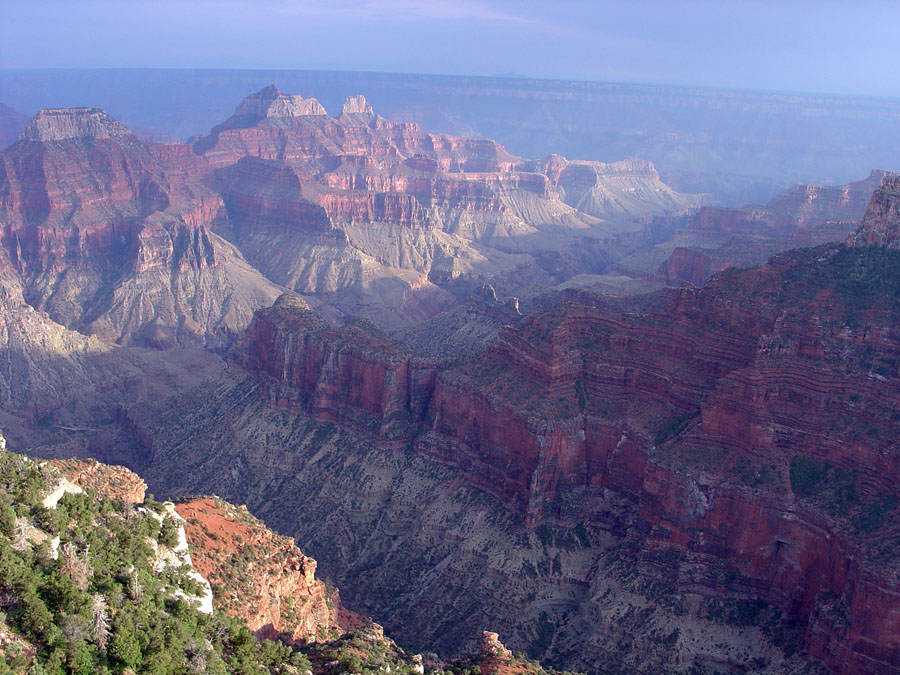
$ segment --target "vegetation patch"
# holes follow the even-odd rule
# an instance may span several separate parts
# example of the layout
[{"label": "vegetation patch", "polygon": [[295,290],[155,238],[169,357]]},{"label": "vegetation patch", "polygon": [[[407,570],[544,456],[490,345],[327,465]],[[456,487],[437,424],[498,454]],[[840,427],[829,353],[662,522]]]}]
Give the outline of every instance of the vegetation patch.
[{"label": "vegetation patch", "polygon": [[140,507],[92,493],[66,494],[54,509],[45,509],[40,502],[60,480],[59,472],[48,463],[37,463],[4,450],[0,455],[0,586],[9,626],[36,647],[34,663],[25,662],[23,655],[0,655],[0,672],[65,673],[87,674],[131,672],[167,674],[172,673],[299,673],[310,664],[303,654],[279,642],[257,640],[244,625],[221,613],[203,614],[185,598],[201,590],[183,566],[159,565],[160,556],[175,543],[172,536],[174,521],[161,505],[149,499]]},{"label": "vegetation patch", "polygon": [[890,494],[882,495],[873,501],[865,505],[854,517],[852,521],[854,526],[857,530],[869,533],[874,532],[880,529],[888,522],[893,520],[893,512],[897,509],[898,503],[898,499],[896,495]]},{"label": "vegetation patch", "polygon": [[656,431],[655,442],[657,446],[661,445],[668,440],[677,436],[682,433],[691,422],[700,415],[700,411],[697,410],[672,417],[661,424]]},{"label": "vegetation patch", "polygon": [[792,458],[790,468],[790,481],[793,492],[800,498],[817,499],[832,515],[845,516],[858,501],[856,484],[857,477],[855,472],[842,470],[829,464],[807,456],[797,455]]}]

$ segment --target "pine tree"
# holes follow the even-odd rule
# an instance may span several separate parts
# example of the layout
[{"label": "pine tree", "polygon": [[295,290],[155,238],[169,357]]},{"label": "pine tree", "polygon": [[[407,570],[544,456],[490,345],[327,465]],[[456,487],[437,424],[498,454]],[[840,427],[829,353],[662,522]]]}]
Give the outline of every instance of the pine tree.
[{"label": "pine tree", "polygon": [[143,589],[139,581],[136,570],[132,570],[131,574],[128,579],[127,593],[134,603],[140,603],[143,596]]},{"label": "pine tree", "polygon": [[94,593],[92,597],[91,614],[91,637],[102,653],[108,644],[110,635],[109,624],[107,613],[107,604],[105,599],[101,593]]},{"label": "pine tree", "polygon": [[77,548],[73,542],[66,542],[61,548],[60,552],[61,556],[61,561],[60,570],[69,576],[75,584],[80,590],[87,590],[92,574],[88,558],[88,552],[86,549],[83,554],[79,554]]}]

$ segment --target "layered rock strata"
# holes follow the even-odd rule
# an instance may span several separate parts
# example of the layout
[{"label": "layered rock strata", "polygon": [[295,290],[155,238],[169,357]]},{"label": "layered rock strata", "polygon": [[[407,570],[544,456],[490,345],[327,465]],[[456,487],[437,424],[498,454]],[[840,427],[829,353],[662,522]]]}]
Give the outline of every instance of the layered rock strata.
[{"label": "layered rock strata", "polygon": [[[614,534],[636,555],[672,558],[667,570],[679,591],[752,600],[780,609],[787,624],[802,627],[807,652],[841,672],[885,672],[900,656],[900,612],[894,512],[900,500],[895,480],[900,464],[893,441],[900,433],[894,402],[900,397],[900,343],[896,338],[897,256],[887,248],[850,248],[834,245],[777,257],[766,267],[718,276],[702,290],[683,290],[659,308],[632,314],[611,313],[601,304],[564,303],[515,327],[505,327],[487,352],[459,367],[440,370],[402,355],[382,338],[362,330],[331,331],[305,309],[259,312],[249,335],[248,357],[238,363],[258,377],[275,405],[297,405],[321,419],[350,423],[382,440],[411,441],[417,453],[457,471],[471,485],[494,496],[534,528],[555,519],[584,519]],[[891,196],[889,183],[872,200],[877,206]]]},{"label": "layered rock strata", "polygon": [[229,333],[241,330],[257,307],[269,304],[276,294],[272,285],[243,261],[239,252],[213,232],[212,224],[222,206],[221,198],[200,182],[207,171],[205,161],[193,154],[188,146],[150,144],[132,135],[125,127],[97,109],[44,110],[31,121],[18,142],[0,154],[2,243],[13,271],[20,277],[26,301],[61,325],[111,341],[165,346],[177,343],[221,344]]}]

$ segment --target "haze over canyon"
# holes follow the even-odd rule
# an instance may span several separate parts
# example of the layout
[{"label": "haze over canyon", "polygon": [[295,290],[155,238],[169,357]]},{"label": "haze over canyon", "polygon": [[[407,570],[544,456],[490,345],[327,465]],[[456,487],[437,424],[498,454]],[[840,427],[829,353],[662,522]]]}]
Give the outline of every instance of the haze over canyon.
[{"label": "haze over canyon", "polygon": [[[365,627],[399,665],[433,672],[470,652],[480,653],[482,672],[528,672],[512,651],[557,668],[586,672],[900,673],[900,175],[895,174],[900,106],[895,102],[531,80],[290,72],[240,93],[220,115],[223,97],[261,75],[155,71],[105,74],[5,71],[0,129],[9,143],[0,153],[0,424],[15,452],[46,459],[84,489],[123,484],[111,497],[144,502],[144,481],[158,498],[198,495],[173,507],[216,608],[242,620],[258,636],[304,646]],[[309,646],[316,674],[339,668]],[[254,561],[235,586],[233,557]],[[435,652],[434,663],[406,659],[413,652]],[[334,100],[350,83],[368,91]],[[85,458],[127,467],[108,471]]]}]

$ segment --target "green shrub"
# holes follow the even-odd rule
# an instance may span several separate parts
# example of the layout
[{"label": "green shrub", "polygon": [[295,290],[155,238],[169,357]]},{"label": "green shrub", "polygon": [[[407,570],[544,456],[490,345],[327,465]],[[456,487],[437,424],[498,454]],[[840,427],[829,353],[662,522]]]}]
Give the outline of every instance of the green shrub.
[{"label": "green shrub", "polygon": [[792,489],[799,497],[810,497],[816,494],[827,473],[829,466],[812,458],[798,455],[792,458],[790,469],[790,480]]}]

